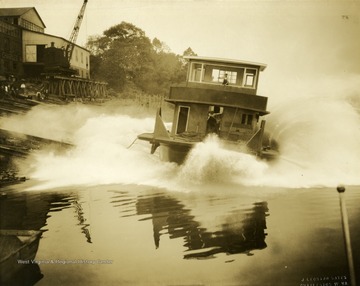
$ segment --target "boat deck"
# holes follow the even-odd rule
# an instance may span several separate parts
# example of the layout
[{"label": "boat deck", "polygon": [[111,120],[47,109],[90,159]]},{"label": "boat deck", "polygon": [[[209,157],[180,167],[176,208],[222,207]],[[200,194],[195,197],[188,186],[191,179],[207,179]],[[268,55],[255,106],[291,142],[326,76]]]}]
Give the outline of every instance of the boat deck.
[{"label": "boat deck", "polygon": [[138,139],[148,141],[151,143],[158,143],[167,145],[168,144],[191,147],[197,143],[201,142],[204,138],[205,137],[198,134],[188,133],[184,133],[181,135],[174,136],[170,137],[170,134],[168,137],[164,136],[158,136],[154,137],[154,133],[145,133],[138,135]]}]

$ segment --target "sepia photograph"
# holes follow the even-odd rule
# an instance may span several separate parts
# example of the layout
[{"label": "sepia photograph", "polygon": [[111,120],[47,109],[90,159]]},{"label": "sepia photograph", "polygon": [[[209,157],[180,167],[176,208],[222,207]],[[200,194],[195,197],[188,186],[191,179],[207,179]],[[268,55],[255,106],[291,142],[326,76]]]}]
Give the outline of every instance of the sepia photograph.
[{"label": "sepia photograph", "polygon": [[360,282],[360,0],[53,0],[0,0],[0,286],[104,285],[165,286],[357,286]]}]

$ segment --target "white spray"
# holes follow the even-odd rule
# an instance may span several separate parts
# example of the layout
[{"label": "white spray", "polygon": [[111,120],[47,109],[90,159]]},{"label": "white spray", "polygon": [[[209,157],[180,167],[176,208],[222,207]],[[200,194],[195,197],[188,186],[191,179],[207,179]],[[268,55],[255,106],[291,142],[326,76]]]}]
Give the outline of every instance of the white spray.
[{"label": "white spray", "polygon": [[144,110],[127,107],[120,107],[109,112],[101,107],[91,108],[83,105],[67,106],[39,107],[24,117],[17,116],[2,121],[1,127],[21,126],[24,132],[49,138],[72,141],[76,146],[61,154],[50,152],[41,152],[34,154],[31,177],[43,182],[40,187],[47,188],[75,185],[119,184],[143,184],[181,190],[188,190],[200,185],[227,182],[249,186],[294,187],[333,186],[339,184],[360,184],[360,147],[360,122],[357,97],[358,93],[354,87],[341,81],[332,84],[332,88],[325,87],[328,81],[317,82],[319,89],[302,89],[294,84],[292,93],[288,91],[280,92],[282,98],[269,95],[271,115],[267,117],[267,129],[280,146],[280,158],[272,162],[264,162],[252,156],[227,150],[222,147],[215,136],[196,146],[190,153],[187,161],[181,166],[171,163],[160,162],[157,154],[150,155],[150,144],[137,140],[133,146],[127,149],[140,133],[153,131],[154,116],[140,117]]}]

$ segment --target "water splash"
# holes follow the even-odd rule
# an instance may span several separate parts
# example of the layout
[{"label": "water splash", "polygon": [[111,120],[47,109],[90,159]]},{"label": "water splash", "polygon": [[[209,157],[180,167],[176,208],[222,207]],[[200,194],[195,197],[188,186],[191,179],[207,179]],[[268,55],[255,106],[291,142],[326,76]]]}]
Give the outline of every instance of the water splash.
[{"label": "water splash", "polygon": [[190,180],[196,184],[211,183],[238,182],[245,183],[262,175],[267,168],[267,164],[259,160],[254,156],[244,153],[237,152],[225,149],[221,144],[220,140],[214,135],[210,136],[202,143],[197,144],[193,150],[189,154],[187,159],[184,164],[180,169],[180,177],[184,180]]},{"label": "water splash", "polygon": [[310,81],[311,90],[299,84],[292,87],[295,91],[284,93],[282,99],[278,101],[269,119],[271,132],[275,140],[280,143],[280,159],[270,168],[266,177],[261,180],[265,184],[270,184],[295,187],[320,186],[333,186],[340,183],[349,184],[359,184],[360,180],[357,174],[360,172],[360,151],[358,147],[360,143],[360,122],[358,92],[357,88],[358,76],[345,80],[337,78],[318,79],[314,82]]},{"label": "water splash", "polygon": [[86,122],[74,135],[75,147],[69,150],[65,154],[45,153],[38,153],[34,155],[35,160],[33,164],[34,170],[31,177],[44,182],[39,188],[47,188],[65,186],[80,185],[115,184],[119,183],[126,184],[145,184],[153,181],[156,174],[161,174],[169,168],[166,164],[160,164],[156,157],[150,155],[148,151],[148,146],[141,144],[135,144],[133,148],[127,149],[137,135],[145,129],[151,130],[153,125],[153,119],[137,119],[124,115],[112,116],[102,115],[94,118],[89,118]]},{"label": "water splash", "polygon": [[360,124],[358,92],[355,83],[345,86],[342,81],[334,82],[330,89],[323,86],[326,81],[318,83],[318,90],[312,88],[311,92],[302,86],[291,86],[296,92],[289,93],[291,89],[280,91],[282,98],[271,97],[273,106],[268,108],[273,112],[267,117],[267,129],[280,146],[280,158],[272,162],[264,162],[250,155],[225,149],[216,137],[210,137],[204,142],[199,144],[191,151],[185,164],[179,166],[173,163],[164,163],[159,160],[157,152],[153,155],[149,154],[150,146],[147,142],[137,141],[131,148],[127,148],[140,133],[153,131],[154,120],[152,114],[144,118],[142,110],[136,111],[133,107],[129,108],[123,107],[109,111],[100,107],[92,108],[83,105],[58,107],[38,107],[26,116],[11,118],[8,122],[2,121],[2,126],[11,124],[22,127],[27,134],[32,128],[52,136],[71,140],[76,145],[62,154],[46,151],[33,154],[31,177],[43,182],[35,188],[48,188],[77,185],[118,184],[140,184],[161,187],[173,190],[192,190],[207,185],[229,183],[250,186],[293,187],[335,186],[339,184],[360,185],[360,148]]},{"label": "water splash", "polygon": [[271,135],[271,139],[280,145],[280,155],[278,159],[272,162],[264,162],[248,155],[224,150],[213,140],[208,140],[195,148],[181,171],[186,174],[185,178],[203,183],[207,181],[235,182],[239,184],[250,186],[262,186],[296,188],[309,187],[332,187],[339,184],[360,185],[360,147],[360,104],[358,86],[359,76],[348,76],[348,78],[325,78],[313,80],[306,79],[307,85],[299,81],[293,82],[279,90],[278,95],[270,96],[273,106],[269,109],[273,112],[268,116],[266,129]]}]

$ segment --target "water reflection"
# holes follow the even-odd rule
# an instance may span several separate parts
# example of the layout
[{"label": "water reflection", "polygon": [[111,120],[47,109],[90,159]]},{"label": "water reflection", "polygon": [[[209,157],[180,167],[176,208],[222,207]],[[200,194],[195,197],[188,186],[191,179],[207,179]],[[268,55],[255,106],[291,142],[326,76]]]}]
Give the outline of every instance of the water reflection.
[{"label": "water reflection", "polygon": [[25,192],[13,191],[15,192],[7,192],[7,196],[0,201],[0,210],[1,214],[0,223],[1,229],[37,230],[39,230],[45,226],[47,218],[51,215],[48,213],[53,212],[60,211],[71,206],[72,197],[68,197],[68,195],[55,193],[49,194],[43,194],[39,193],[37,194]]},{"label": "water reflection", "polygon": [[[303,278],[330,274],[347,275],[346,262],[343,250],[341,224],[338,212],[338,201],[336,196],[329,196],[328,190],[314,190],[266,199],[253,203],[260,198],[242,193],[197,193],[185,194],[140,186],[114,186],[79,187],[48,192],[23,192],[20,188],[7,191],[8,197],[0,200],[1,228],[36,229],[46,230],[40,242],[37,259],[86,259],[90,260],[107,259],[114,261],[112,265],[51,265],[41,264],[39,268],[28,269],[36,279],[42,271],[45,276],[39,283],[45,285],[69,285],[78,281],[87,285],[117,284],[136,285],[145,280],[150,285],[166,285],[175,280],[184,285],[197,284],[232,285],[242,281],[244,285],[284,284],[289,285],[300,284]],[[349,218],[353,234],[359,227],[355,222],[358,215],[359,189],[353,197],[349,191]],[[218,270],[204,273],[204,263],[193,263],[206,258],[206,268]],[[355,251],[359,245],[357,237],[353,235]],[[267,237],[267,227],[277,229]],[[267,219],[271,208],[271,220]],[[251,258],[245,256],[256,254]]]},{"label": "water reflection", "polygon": [[153,231],[154,243],[156,248],[160,247],[160,238],[162,234],[167,233],[171,239],[178,238],[183,238],[185,242],[186,252],[183,259],[201,259],[214,258],[216,254],[221,253],[231,254],[244,253],[252,255],[251,251],[257,249],[263,249],[267,246],[265,242],[266,217],[268,214],[268,209],[267,202],[263,202],[255,203],[247,208],[238,209],[227,213],[223,218],[221,223],[217,226],[215,231],[210,231],[195,218],[191,213],[191,209],[186,208],[185,205],[178,200],[170,196],[162,194],[158,194],[154,196],[139,196],[136,205],[136,210],[138,215],[151,215],[139,220],[151,220],[153,225]]},{"label": "water reflection", "polygon": [[85,214],[81,203],[77,200],[73,200],[73,205],[77,214],[77,219],[78,217],[79,224],[81,227],[81,232],[85,235],[87,243],[92,243],[91,239],[91,235],[89,230],[90,224],[86,223],[87,221],[86,217],[85,219]]},{"label": "water reflection", "polygon": [[149,214],[152,216],[140,220],[146,220],[151,219],[153,224],[153,232],[155,247],[159,248],[161,232],[166,228],[170,237],[171,238],[186,237],[187,231],[196,230],[201,225],[193,219],[195,218],[190,215],[190,210],[185,208],[185,206],[175,199],[164,195],[158,195],[154,197],[139,197],[136,203],[137,215],[145,215]]},{"label": "water reflection", "polygon": [[39,267],[35,267],[32,262],[35,258],[39,245],[41,233],[40,231],[14,230],[0,230],[0,266],[0,285],[32,285],[38,281],[43,277]]},{"label": "water reflection", "polygon": [[[60,193],[36,192],[25,192],[21,190],[22,184],[13,187],[1,190],[7,195],[0,198],[0,229],[5,230],[41,230],[46,231],[47,220],[51,215],[52,212],[59,212],[68,208],[75,208],[81,230],[85,235],[88,242],[91,242],[91,237],[87,230],[88,224],[85,224],[84,214],[77,194]],[[2,285],[33,285],[43,277],[39,265],[35,264],[24,264],[22,268],[11,277],[6,279],[6,281],[1,281]]]},{"label": "water reflection", "polygon": [[[230,254],[245,253],[248,255],[254,255],[250,252],[253,250],[266,248],[265,238],[267,234],[265,233],[266,225],[266,218],[268,210],[267,203],[265,202],[260,202],[247,209],[243,209],[234,211],[227,216],[223,224],[219,227],[219,231],[213,232],[206,231],[206,229],[197,229],[197,232],[189,232],[193,235],[187,235],[185,238],[186,242],[185,246],[187,246],[190,253],[185,255],[184,258],[207,258],[214,257],[215,254],[222,253]],[[204,251],[196,251],[194,250],[204,249]]]},{"label": "water reflection", "polygon": [[25,181],[27,179],[24,177],[19,176],[18,172],[19,172],[17,165],[17,160],[22,160],[18,158],[17,159],[13,158],[12,157],[2,153],[1,150],[2,147],[0,145],[0,190],[1,190],[5,187],[10,185]]},{"label": "water reflection", "polygon": [[30,286],[34,285],[41,280],[44,276],[41,272],[40,268],[38,264],[28,264],[30,265],[25,265],[13,276],[9,279],[3,280],[0,276],[0,285],[7,286],[21,285],[24,286]]}]

